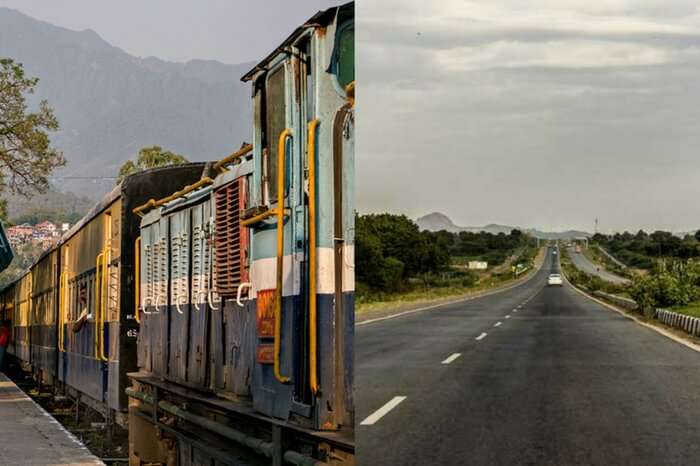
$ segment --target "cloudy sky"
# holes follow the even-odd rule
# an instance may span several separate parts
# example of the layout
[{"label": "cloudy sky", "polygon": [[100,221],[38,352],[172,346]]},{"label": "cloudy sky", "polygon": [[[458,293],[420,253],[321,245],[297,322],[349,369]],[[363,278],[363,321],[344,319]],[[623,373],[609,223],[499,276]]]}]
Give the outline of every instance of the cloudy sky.
[{"label": "cloudy sky", "polygon": [[331,0],[296,0],[292,2],[281,0],[247,1],[240,0],[0,0],[0,6],[13,8],[37,19],[74,30],[92,29],[110,43],[123,49],[133,55],[144,57],[152,56],[171,61],[186,61],[190,59],[214,59],[227,63],[239,63],[258,59],[266,54],[291,33],[293,29],[319,10],[339,3]]},{"label": "cloudy sky", "polygon": [[358,2],[357,66],[358,82],[358,206],[361,212],[392,211],[415,217],[434,211],[445,212],[459,225],[481,225],[492,222],[555,229],[577,228],[591,230],[597,216],[602,231],[649,229],[691,230],[700,227],[700,10],[696,1],[650,0],[550,0],[474,2],[464,1],[383,0]]}]

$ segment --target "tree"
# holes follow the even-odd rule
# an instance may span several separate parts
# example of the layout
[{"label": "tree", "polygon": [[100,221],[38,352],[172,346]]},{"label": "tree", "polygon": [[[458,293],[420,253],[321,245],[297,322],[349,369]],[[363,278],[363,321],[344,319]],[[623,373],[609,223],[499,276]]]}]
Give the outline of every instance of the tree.
[{"label": "tree", "polygon": [[[0,193],[9,187],[12,192],[27,196],[32,192],[45,192],[48,187],[48,177],[55,168],[65,165],[65,160],[62,154],[50,145],[49,133],[59,129],[58,121],[45,99],[40,102],[35,112],[29,112],[25,96],[34,93],[39,78],[29,78],[25,76],[23,66],[8,58],[0,58]],[[4,212],[5,205],[0,206],[0,213]]]},{"label": "tree", "polygon": [[124,180],[127,176],[141,171],[153,168],[188,163],[188,161],[184,156],[163,149],[159,146],[143,147],[139,152],[137,159],[135,163],[131,160],[124,163],[120,169],[117,181],[119,183]]}]

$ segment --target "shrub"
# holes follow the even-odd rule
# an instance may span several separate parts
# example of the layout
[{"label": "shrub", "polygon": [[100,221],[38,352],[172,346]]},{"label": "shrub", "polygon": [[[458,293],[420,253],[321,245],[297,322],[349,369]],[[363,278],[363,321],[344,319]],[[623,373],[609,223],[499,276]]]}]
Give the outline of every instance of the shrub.
[{"label": "shrub", "polygon": [[630,290],[630,294],[643,310],[649,311],[659,307],[684,306],[698,299],[700,295],[697,284],[700,277],[700,267],[697,262],[687,261],[675,261],[668,266],[662,263],[658,264],[649,275],[635,277]]}]

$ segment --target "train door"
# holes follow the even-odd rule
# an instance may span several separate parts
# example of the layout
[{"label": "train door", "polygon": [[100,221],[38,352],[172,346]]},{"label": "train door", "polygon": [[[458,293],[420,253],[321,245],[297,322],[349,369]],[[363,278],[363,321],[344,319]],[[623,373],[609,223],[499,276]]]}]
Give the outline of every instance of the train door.
[{"label": "train door", "polygon": [[251,332],[255,337],[255,351],[252,384],[254,406],[259,412],[285,419],[291,415],[298,379],[296,370],[303,357],[297,337],[299,333],[299,274],[300,258],[296,251],[303,247],[304,237],[299,237],[295,222],[302,214],[298,200],[299,179],[298,148],[302,142],[303,135],[295,125],[299,120],[298,112],[293,112],[296,86],[295,74],[300,70],[292,65],[298,58],[282,53],[270,61],[268,71],[255,75],[255,109],[254,158],[256,169],[254,194],[257,210],[244,220],[252,232],[251,245],[251,273],[256,321]]},{"label": "train door", "polygon": [[354,114],[351,105],[346,105],[339,110],[334,123],[333,134],[334,182],[334,244],[335,276],[334,285],[336,346],[335,350],[338,357],[335,376],[337,385],[335,393],[336,401],[335,405],[345,407],[337,411],[335,418],[336,425],[346,425],[353,421],[346,416],[352,409],[352,390],[354,343],[353,339],[354,319],[354,213],[353,209],[354,187],[352,181],[354,177]]}]

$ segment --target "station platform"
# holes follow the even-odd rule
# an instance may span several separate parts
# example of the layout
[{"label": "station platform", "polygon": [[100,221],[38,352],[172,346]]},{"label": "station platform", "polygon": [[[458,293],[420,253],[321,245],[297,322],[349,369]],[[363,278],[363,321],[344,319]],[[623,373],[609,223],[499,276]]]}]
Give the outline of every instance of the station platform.
[{"label": "station platform", "polygon": [[105,465],[102,461],[91,453],[78,439],[69,432],[56,420],[13,383],[8,377],[0,372],[0,465],[25,466],[70,466]]}]

